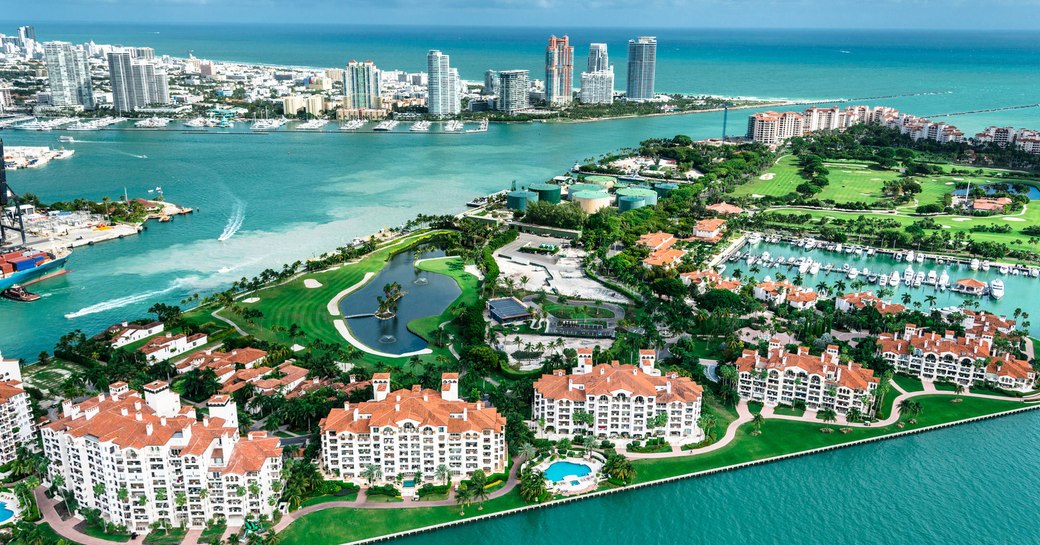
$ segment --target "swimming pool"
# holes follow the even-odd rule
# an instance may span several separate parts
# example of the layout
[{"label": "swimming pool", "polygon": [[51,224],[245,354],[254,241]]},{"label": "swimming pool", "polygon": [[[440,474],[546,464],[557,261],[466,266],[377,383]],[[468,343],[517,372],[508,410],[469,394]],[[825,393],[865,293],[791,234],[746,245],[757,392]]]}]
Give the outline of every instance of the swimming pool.
[{"label": "swimming pool", "polygon": [[554,483],[560,482],[567,477],[582,477],[588,475],[592,470],[588,465],[575,463],[564,461],[557,461],[548,466],[544,471],[544,477]]},{"label": "swimming pool", "polygon": [[4,523],[13,518],[14,512],[7,508],[7,504],[0,500],[0,524]]}]

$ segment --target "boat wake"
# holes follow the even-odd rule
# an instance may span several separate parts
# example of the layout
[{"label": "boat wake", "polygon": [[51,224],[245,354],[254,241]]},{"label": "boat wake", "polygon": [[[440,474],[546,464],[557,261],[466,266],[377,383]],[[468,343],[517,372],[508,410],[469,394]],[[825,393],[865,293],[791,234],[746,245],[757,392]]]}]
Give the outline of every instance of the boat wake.
[{"label": "boat wake", "polygon": [[[119,150],[112,150],[120,154],[140,159],[147,159],[147,155],[140,155],[127,152]],[[77,143],[79,142],[78,140]]]},{"label": "boat wake", "polygon": [[226,241],[235,235],[241,228],[243,224],[245,216],[245,205],[241,200],[236,200],[232,212],[224,229],[220,236],[218,238],[219,241]]},{"label": "boat wake", "polygon": [[174,285],[162,290],[152,291],[130,296],[118,298],[95,304],[65,315],[67,319],[74,319],[89,315],[111,310],[147,300],[173,291],[178,286]]}]

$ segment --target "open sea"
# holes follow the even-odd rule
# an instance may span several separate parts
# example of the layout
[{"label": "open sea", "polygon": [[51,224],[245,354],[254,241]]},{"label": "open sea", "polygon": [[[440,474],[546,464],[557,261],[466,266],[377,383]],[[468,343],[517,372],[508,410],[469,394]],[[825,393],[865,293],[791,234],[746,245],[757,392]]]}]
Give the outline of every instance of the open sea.
[{"label": "open sea", "polygon": [[[194,292],[209,293],[268,267],[316,255],[384,227],[395,226],[419,213],[458,212],[470,198],[508,187],[511,182],[533,183],[563,172],[577,161],[652,137],[687,134],[697,139],[722,135],[722,113],[558,125],[540,124],[492,125],[487,133],[469,135],[296,133],[251,134],[113,130],[73,134],[75,156],[40,169],[9,172],[15,190],[36,193],[45,201],[144,195],[161,185],[168,200],[198,211],[165,224],[151,223],[142,235],[77,250],[70,261],[71,274],[33,287],[45,298],[29,305],[0,300],[0,348],[6,356],[33,360],[64,332],[78,327],[91,334],[118,320],[140,318],[154,302],[177,303]],[[383,69],[424,70],[427,49],[443,49],[465,79],[480,80],[486,69],[529,69],[539,79],[548,35],[568,33],[576,47],[576,73],[584,65],[589,41],[608,43],[620,90],[624,88],[626,40],[641,34],[658,35],[657,91],[818,100],[859,99],[856,104],[887,105],[921,116],[1040,103],[1040,33],[1004,32],[994,33],[851,31],[512,29],[250,25],[118,25],[38,23],[39,39],[155,47],[158,54],[286,65],[340,67],[352,59],[370,59]],[[681,543],[973,543],[1035,542],[1040,534],[1040,478],[1031,463],[1040,444],[1040,417],[1029,414],[840,451],[491,521],[407,540],[411,543],[477,542],[519,536],[533,545],[583,539],[610,544],[670,541]],[[990,124],[1040,128],[1040,107],[945,117],[970,135]],[[58,133],[1,132],[7,145],[58,145]],[[1034,290],[1014,294],[1015,305],[1037,315],[1040,299]],[[730,134],[742,132],[748,112],[735,112],[729,121]],[[0,30],[10,34],[20,22],[8,22]]]}]

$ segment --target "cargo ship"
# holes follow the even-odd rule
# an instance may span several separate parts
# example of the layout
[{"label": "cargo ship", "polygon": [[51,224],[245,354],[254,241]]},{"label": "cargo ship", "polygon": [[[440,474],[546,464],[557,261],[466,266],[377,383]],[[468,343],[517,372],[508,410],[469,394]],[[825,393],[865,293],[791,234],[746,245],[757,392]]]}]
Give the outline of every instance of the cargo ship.
[{"label": "cargo ship", "polygon": [[65,268],[71,253],[67,252],[59,255],[41,251],[20,250],[0,254],[0,292],[16,285],[24,286],[45,280],[66,273]]}]

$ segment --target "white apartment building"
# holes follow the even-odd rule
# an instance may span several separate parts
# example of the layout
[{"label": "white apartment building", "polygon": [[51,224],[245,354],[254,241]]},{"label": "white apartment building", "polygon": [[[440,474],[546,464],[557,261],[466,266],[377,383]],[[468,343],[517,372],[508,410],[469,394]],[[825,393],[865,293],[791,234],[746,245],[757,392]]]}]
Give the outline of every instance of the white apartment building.
[{"label": "white apartment building", "polygon": [[879,336],[878,353],[900,372],[932,381],[945,379],[970,387],[976,382],[992,382],[1007,390],[1030,391],[1035,387],[1036,373],[1027,361],[1017,360],[1008,354],[998,355],[993,354],[993,331],[985,331],[975,337],[955,337],[952,331],[946,331],[942,335],[919,328],[914,324],[906,324],[902,334],[886,333]]},{"label": "white apartment building", "polygon": [[29,396],[22,387],[20,367],[18,360],[5,360],[0,354],[0,465],[5,464],[15,459],[17,446],[25,446],[31,449],[35,449],[36,428],[30,404]]},{"label": "white apartment building", "polygon": [[443,117],[458,115],[461,110],[461,83],[457,69],[450,66],[450,56],[445,54],[438,50],[430,50],[427,57],[428,71],[428,109],[430,116]]},{"label": "white apartment building", "polygon": [[529,72],[525,70],[507,70],[497,73],[497,90],[499,97],[496,104],[496,109],[510,114],[529,109]]},{"label": "white apartment building", "polygon": [[100,394],[77,405],[64,401],[61,418],[41,428],[45,455],[50,461],[49,476],[62,475],[65,489],[73,495],[81,507],[99,509],[106,520],[138,532],[147,532],[151,524],[164,519],[176,527],[203,528],[210,519],[225,519],[231,527],[273,513],[280,489],[281,453],[278,437],[267,437],[266,432],[251,432],[245,438],[239,436],[236,405],[227,395],[215,396],[208,401],[209,415],[199,420],[193,405],[181,406],[179,396],[162,380],[145,385],[143,397],[124,383],[111,384],[108,394]]},{"label": "white apartment building", "polygon": [[1000,127],[992,126],[987,128],[974,136],[975,143],[994,143],[1001,146],[1013,145],[1020,149],[1029,153],[1040,153],[1040,131],[1029,129],[1016,129],[1012,127]]},{"label": "white apartment building", "polygon": [[[557,370],[553,375],[544,375],[534,384],[533,419],[540,423],[544,422],[543,434],[569,436],[579,433],[588,433],[605,438],[639,438],[657,436],[697,441],[704,437],[699,425],[703,388],[688,378],[672,373],[664,375],[655,367],[656,357],[653,350],[641,350],[638,365],[621,365],[617,363],[593,365],[591,348],[578,349],[578,364],[568,376],[564,370]],[[579,412],[590,413],[593,420],[593,425],[574,421],[574,415]],[[655,422],[659,414],[668,415],[663,422]]]},{"label": "white apartment building", "polygon": [[383,481],[392,481],[400,474],[414,477],[418,471],[423,481],[435,481],[438,466],[447,465],[455,480],[467,479],[477,468],[489,474],[505,471],[507,460],[505,433],[506,419],[495,409],[482,404],[465,402],[458,397],[459,378],[457,373],[443,373],[440,391],[419,387],[390,392],[390,374],[383,373],[372,376],[374,400],[355,404],[346,403],[343,408],[335,408],[320,423],[322,438],[321,466],[324,472],[337,478],[360,483],[367,482],[363,475],[369,465],[380,467]]},{"label": "white apartment building", "polygon": [[325,109],[325,102],[323,97],[317,93],[310,95],[290,95],[282,99],[283,109],[283,113],[290,116],[298,114],[302,110],[313,116],[319,116]]},{"label": "white apartment building", "polygon": [[47,67],[52,103],[55,107],[93,109],[95,105],[89,65],[86,52],[66,42],[45,42],[44,47],[44,55]]},{"label": "white apartment building", "polygon": [[180,355],[204,345],[208,342],[208,335],[200,333],[191,335],[181,334],[174,335],[168,331],[165,336],[155,337],[138,349],[150,361],[163,361]]},{"label": "white apartment building", "polygon": [[786,352],[779,340],[774,338],[769,340],[767,357],[754,350],[745,350],[736,363],[739,375],[738,394],[742,399],[758,401],[773,406],[780,404],[791,405],[799,399],[811,410],[831,409],[840,414],[846,414],[855,407],[864,416],[872,414],[874,392],[880,381],[874,376],[873,371],[853,362],[841,363],[837,346],[829,345],[821,356],[810,355],[807,347],[799,347],[797,353]]},{"label": "white apartment building", "polygon": [[765,281],[758,284],[754,287],[753,296],[757,299],[772,305],[786,304],[791,307],[801,310],[814,307],[820,296],[815,291],[797,286],[787,280],[773,281],[767,277]]},{"label": "white apartment building", "polygon": [[579,96],[582,103],[591,104],[612,104],[614,92],[614,75],[613,66],[609,66],[608,68],[591,72],[582,72],[581,77],[581,87]]},{"label": "white apartment building", "polygon": [[763,144],[773,146],[781,144],[793,137],[804,135],[804,121],[802,115],[796,112],[787,112],[781,113],[769,111],[757,113],[749,116],[747,138]]}]

